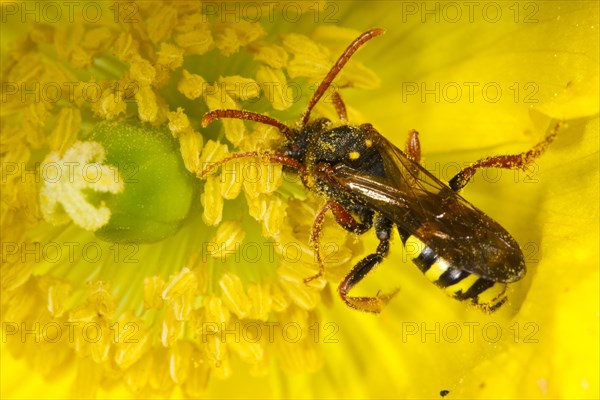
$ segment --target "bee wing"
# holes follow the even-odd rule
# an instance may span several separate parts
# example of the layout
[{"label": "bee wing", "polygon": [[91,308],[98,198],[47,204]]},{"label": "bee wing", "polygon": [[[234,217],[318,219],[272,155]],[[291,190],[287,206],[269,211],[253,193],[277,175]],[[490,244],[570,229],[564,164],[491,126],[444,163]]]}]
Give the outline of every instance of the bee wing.
[{"label": "bee wing", "polygon": [[417,163],[410,159],[400,150],[374,130],[372,139],[377,145],[385,167],[385,178],[368,175],[341,164],[336,166],[323,178],[342,189],[350,192],[364,203],[393,221],[404,235],[414,235],[439,255],[457,267],[486,278],[501,282],[511,282],[521,279],[525,274],[525,265],[522,253],[518,244],[502,226],[476,208]]}]

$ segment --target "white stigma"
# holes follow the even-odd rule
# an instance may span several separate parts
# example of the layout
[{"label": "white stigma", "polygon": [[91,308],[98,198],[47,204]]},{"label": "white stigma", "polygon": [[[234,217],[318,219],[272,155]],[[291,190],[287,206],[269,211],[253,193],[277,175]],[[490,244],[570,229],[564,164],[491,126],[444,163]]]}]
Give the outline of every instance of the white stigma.
[{"label": "white stigma", "polygon": [[93,232],[108,223],[111,215],[110,210],[102,203],[97,207],[89,202],[83,190],[90,189],[96,192],[107,193],[118,193],[123,191],[124,183],[115,167],[103,164],[106,155],[103,146],[96,142],[77,142],[64,153],[62,159],[57,152],[51,152],[40,166],[40,174],[43,181],[43,185],[40,191],[40,207],[45,220],[54,224],[61,224],[72,220],[76,225]]}]

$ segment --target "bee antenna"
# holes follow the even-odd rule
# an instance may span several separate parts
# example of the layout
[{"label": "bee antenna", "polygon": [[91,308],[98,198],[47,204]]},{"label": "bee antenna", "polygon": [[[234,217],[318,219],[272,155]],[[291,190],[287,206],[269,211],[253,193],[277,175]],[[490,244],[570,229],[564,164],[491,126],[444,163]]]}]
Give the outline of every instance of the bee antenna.
[{"label": "bee antenna", "polygon": [[206,127],[215,120],[224,118],[248,120],[276,127],[290,142],[294,140],[295,136],[294,131],[284,124],[277,120],[269,116],[248,111],[231,109],[218,109],[205,113],[202,119],[202,126]]},{"label": "bee antenna", "polygon": [[344,51],[329,71],[319,86],[310,100],[300,122],[301,129],[305,126],[309,119],[311,111],[321,98],[332,82],[354,53],[365,43],[374,37],[382,35],[386,31],[381,28],[374,28],[359,35]]}]

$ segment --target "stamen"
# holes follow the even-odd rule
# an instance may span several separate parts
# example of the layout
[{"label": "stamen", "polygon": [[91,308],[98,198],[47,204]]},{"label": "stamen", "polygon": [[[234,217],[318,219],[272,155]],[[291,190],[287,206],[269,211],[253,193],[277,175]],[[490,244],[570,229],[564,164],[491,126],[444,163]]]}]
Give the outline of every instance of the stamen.
[{"label": "stamen", "polygon": [[245,232],[242,228],[241,224],[237,221],[226,221],[220,224],[215,235],[210,241],[219,249],[212,253],[212,256],[223,261],[229,256],[238,253],[239,255],[240,248],[245,236]]},{"label": "stamen", "polygon": [[182,108],[178,106],[177,111],[167,113],[167,117],[169,121],[168,126],[173,136],[179,140],[181,154],[187,170],[191,172],[196,172],[200,167],[200,152],[203,146],[203,139],[202,135],[194,131],[190,124],[189,119]]},{"label": "stamen", "polygon": [[269,291],[269,285],[265,284],[260,284],[250,283],[248,286],[247,292],[251,303],[251,310],[249,318],[262,321],[266,321],[269,317],[272,301]]},{"label": "stamen", "polygon": [[250,303],[247,294],[245,293],[243,284],[239,276],[233,273],[224,273],[219,281],[219,285],[222,291],[222,296],[223,302],[229,309],[232,312],[239,318],[246,318],[250,311]]},{"label": "stamen", "polygon": [[285,67],[287,65],[289,56],[285,49],[283,47],[276,45],[259,45],[254,55],[254,60],[261,61],[273,68],[278,69]]},{"label": "stamen", "polygon": [[274,69],[266,66],[262,66],[257,69],[256,79],[260,84],[265,94],[275,110],[286,110],[293,105],[293,96],[290,95],[289,90],[290,88],[284,73],[281,69]]},{"label": "stamen", "polygon": [[172,308],[174,317],[179,321],[188,320],[194,305],[194,300],[198,290],[198,282],[194,273],[187,268],[184,267],[180,272],[171,276],[162,293],[162,298],[170,303]]}]

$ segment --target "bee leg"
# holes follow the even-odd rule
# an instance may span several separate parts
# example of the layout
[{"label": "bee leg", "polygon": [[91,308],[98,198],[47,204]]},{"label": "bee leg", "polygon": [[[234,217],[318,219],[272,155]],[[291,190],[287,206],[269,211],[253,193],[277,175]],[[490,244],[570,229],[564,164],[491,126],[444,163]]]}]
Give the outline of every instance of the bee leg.
[{"label": "bee leg", "polygon": [[420,164],[421,160],[421,153],[420,142],[418,136],[418,132],[414,129],[409,131],[408,136],[406,147],[406,151],[408,158],[415,162],[416,164],[407,165],[407,168],[411,170],[412,174],[406,177],[408,183],[414,184],[416,183],[415,177],[419,176],[419,169],[417,164]]},{"label": "bee leg", "polygon": [[334,106],[338,115],[339,119],[342,121],[347,121],[348,119],[347,114],[347,110],[345,104],[338,91],[334,91],[332,97]]},{"label": "bee leg", "polygon": [[542,155],[555,138],[562,124],[559,121],[545,139],[538,143],[528,151],[519,154],[511,155],[503,155],[487,157],[479,160],[462,170],[449,181],[449,185],[453,191],[458,191],[465,187],[478,169],[489,168],[516,169],[524,170],[536,159]]},{"label": "bee leg", "polygon": [[380,313],[384,307],[393,297],[398,292],[398,288],[389,294],[378,294],[374,297],[358,297],[348,296],[348,292],[357,284],[377,265],[382,261],[387,254],[389,249],[389,242],[393,225],[391,221],[378,215],[375,221],[375,227],[378,238],[380,242],[375,253],[370,254],[357,263],[341,283],[338,288],[338,292],[343,301],[349,306],[362,311],[374,313]]},{"label": "bee leg", "polygon": [[330,199],[321,209],[317,214],[314,220],[310,240],[313,247],[319,268],[319,272],[315,275],[304,279],[304,283],[308,283],[322,276],[324,272],[324,263],[320,247],[320,236],[325,216],[327,211],[331,211],[337,223],[347,230],[357,234],[361,234],[371,229],[373,221],[373,212],[368,209],[362,209],[358,211],[361,218],[361,222],[357,221],[342,205]]},{"label": "bee leg", "polygon": [[416,162],[416,163],[420,163],[421,159],[421,153],[420,142],[418,136],[418,132],[413,129],[408,134],[408,138],[406,148],[406,152],[409,158]]}]

